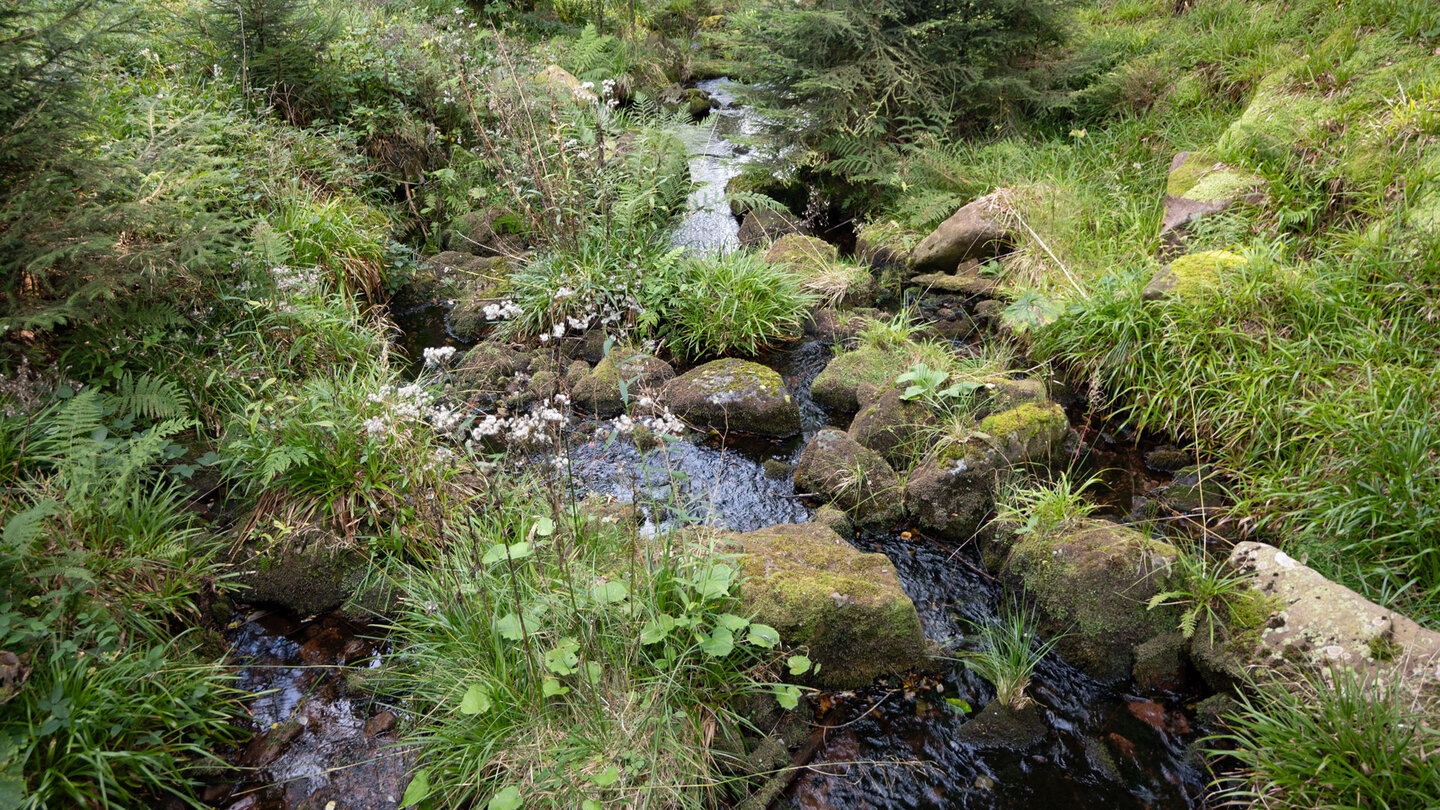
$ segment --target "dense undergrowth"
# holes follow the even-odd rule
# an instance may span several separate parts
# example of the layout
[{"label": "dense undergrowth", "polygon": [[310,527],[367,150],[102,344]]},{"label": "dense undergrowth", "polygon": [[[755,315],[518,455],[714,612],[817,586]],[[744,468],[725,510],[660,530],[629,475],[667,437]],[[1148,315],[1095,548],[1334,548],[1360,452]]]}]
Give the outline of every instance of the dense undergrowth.
[{"label": "dense undergrowth", "polygon": [[[668,233],[691,188],[674,129],[688,80],[725,71],[769,82],[771,112],[791,130],[782,175],[809,185],[811,211],[833,204],[863,213],[862,235],[912,243],[962,203],[1002,186],[1021,249],[996,268],[1012,299],[1006,315],[1103,410],[1187,440],[1239,482],[1237,512],[1367,596],[1433,622],[1440,608],[1440,424],[1436,418],[1440,259],[1436,242],[1440,18],[1425,4],[1370,0],[1349,5],[1155,2],[989,3],[1032,28],[979,30],[970,4],[884,4],[899,30],[853,3],[336,3],[301,0],[12,0],[0,7],[0,255],[4,381],[0,391],[0,804],[33,808],[143,806],[167,794],[190,804],[242,732],[212,605],[235,585],[247,555],[290,546],[360,550],[407,599],[395,623],[409,650],[381,688],[424,705],[412,733],[423,754],[410,798],[439,806],[632,802],[636,806],[714,806],[729,783],[709,743],[738,726],[738,703],[757,692],[792,704],[799,691],[777,686],[770,631],[735,614],[732,563],[697,538],[586,522],[540,479],[502,480],[475,416],[453,400],[442,369],[405,380],[384,305],[398,289],[437,281],[418,260],[477,236],[500,237],[496,293],[510,303],[504,334],[543,343],[601,324],[622,343],[665,347],[678,358],[752,354],[795,331],[814,294],[749,253],[702,261],[673,251]],[[1198,149],[1264,179],[1264,199],[1201,222],[1190,244],[1240,254],[1243,268],[1201,295],[1147,302],[1170,158]],[[1352,695],[1316,689],[1313,704],[1255,703],[1233,738],[1250,752],[1335,720]],[[964,395],[924,384],[938,370],[980,376],[1003,362],[957,363],[900,319],[868,329],[861,346],[904,344],[920,391],[960,410]],[[1294,775],[1314,762],[1253,753],[1241,786],[1283,806],[1313,806]],[[799,127],[778,108],[818,103],[827,114]],[[1399,738],[1336,740],[1338,756]],[[856,70],[857,60],[884,58],[887,72]],[[1390,790],[1358,777],[1345,791]]]}]

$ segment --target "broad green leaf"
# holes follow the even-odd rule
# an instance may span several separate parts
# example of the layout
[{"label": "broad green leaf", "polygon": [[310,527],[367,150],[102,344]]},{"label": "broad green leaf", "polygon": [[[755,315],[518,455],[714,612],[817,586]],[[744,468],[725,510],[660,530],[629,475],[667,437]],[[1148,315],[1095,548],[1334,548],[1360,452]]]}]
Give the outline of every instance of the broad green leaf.
[{"label": "broad green leaf", "polygon": [[476,683],[469,687],[460,702],[460,713],[472,716],[488,712],[492,706],[488,690],[483,684]]},{"label": "broad green leaf", "polygon": [[780,636],[774,628],[764,624],[752,623],[747,634],[747,641],[753,645],[772,649],[780,643]]},{"label": "broad green leaf", "polygon": [[591,781],[597,786],[602,787],[607,787],[615,783],[619,778],[620,773],[618,767],[612,764],[603,771],[593,777]]},{"label": "broad green leaf", "polygon": [[518,810],[523,804],[518,787],[510,786],[501,790],[492,796],[487,805],[488,810]]},{"label": "broad green leaf", "polygon": [[709,566],[696,573],[692,581],[692,585],[702,600],[713,599],[728,595],[735,575],[734,569],[720,562]]},{"label": "broad green leaf", "polygon": [[585,799],[581,805],[581,810],[602,810],[600,803],[592,799]]},{"label": "broad green leaf", "polygon": [[484,566],[507,560],[518,561],[531,556],[532,552],[530,544],[525,542],[511,544],[495,544],[490,547],[483,556],[481,561]]},{"label": "broad green leaf", "polygon": [[400,803],[400,807],[409,807],[417,804],[427,798],[430,792],[430,787],[428,777],[428,769],[423,769],[416,772],[404,792]]},{"label": "broad green leaf", "polygon": [[567,694],[570,690],[557,679],[550,677],[545,677],[542,681],[542,693],[543,697],[549,697]]},{"label": "broad green leaf", "polygon": [[643,627],[640,634],[641,643],[647,645],[657,643],[663,640],[675,626],[675,619],[667,614],[662,614],[647,622]]},{"label": "broad green leaf", "polygon": [[706,654],[717,658],[729,655],[734,647],[734,635],[729,629],[723,626],[719,626],[708,636],[703,636],[699,646]]},{"label": "broad green leaf", "polygon": [[734,632],[738,632],[746,628],[750,623],[748,619],[729,613],[723,613],[715,616],[715,621],[720,625]]},{"label": "broad green leaf", "polygon": [[548,537],[554,534],[555,528],[554,522],[550,517],[541,516],[536,518],[535,529],[536,535],[540,537]]},{"label": "broad green leaf", "polygon": [[555,647],[544,654],[543,662],[546,669],[558,675],[569,675],[575,672],[580,659],[577,654],[578,642],[571,638],[564,638]]},{"label": "broad green leaf", "polygon": [[963,714],[968,714],[972,712],[972,707],[967,701],[957,698],[945,698],[945,702],[950,709],[956,713]]},{"label": "broad green leaf", "polygon": [[782,708],[788,710],[792,710],[797,707],[801,693],[799,687],[788,685],[781,685],[776,687],[775,695],[778,705]]},{"label": "broad green leaf", "polygon": [[812,660],[803,655],[791,655],[787,661],[789,672],[793,676],[798,676],[810,671],[812,667]]},{"label": "broad green leaf", "polygon": [[495,629],[503,639],[511,641],[522,641],[525,635],[525,629],[522,625],[520,617],[514,613],[509,613],[495,621]]},{"label": "broad green leaf", "polygon": [[586,662],[582,671],[584,677],[587,682],[593,685],[599,683],[603,673],[603,666],[597,662]]},{"label": "broad green leaf", "polygon": [[604,604],[611,604],[620,602],[627,598],[629,593],[625,585],[617,581],[609,581],[592,587],[590,595],[594,601]]}]

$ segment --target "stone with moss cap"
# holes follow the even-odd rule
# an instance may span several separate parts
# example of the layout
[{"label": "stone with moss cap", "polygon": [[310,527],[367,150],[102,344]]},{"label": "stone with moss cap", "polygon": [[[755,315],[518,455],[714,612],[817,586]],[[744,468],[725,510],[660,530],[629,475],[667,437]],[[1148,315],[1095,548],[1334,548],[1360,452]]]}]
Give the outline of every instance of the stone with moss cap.
[{"label": "stone with moss cap", "polygon": [[862,406],[858,392],[865,386],[884,387],[890,385],[909,368],[910,362],[905,353],[897,350],[888,350],[872,347],[866,347],[839,354],[821,371],[812,384],[812,395],[817,402],[829,409],[844,413],[855,413]]},{"label": "stone with moss cap", "polygon": [[575,404],[588,412],[604,417],[613,416],[624,411],[627,400],[635,400],[643,389],[662,385],[675,376],[673,368],[667,363],[651,355],[636,350],[615,348],[573,386],[572,395]]},{"label": "stone with moss cap", "polygon": [[1082,519],[1050,535],[1016,534],[1004,566],[1006,573],[1021,584],[1038,609],[1042,633],[1049,635],[1067,634],[1058,645],[1065,658],[1098,679],[1112,681],[1132,675],[1134,647],[1177,628],[1177,615],[1172,607],[1147,610],[1147,602],[1163,590],[1178,552],[1172,545],[1148,537],[1131,528],[1098,520]]},{"label": "stone with moss cap", "polygon": [[768,263],[785,267],[804,273],[824,268],[838,260],[838,249],[818,238],[791,232],[780,237],[766,251],[763,258]]},{"label": "stone with moss cap", "polygon": [[531,361],[529,355],[503,343],[495,342],[484,342],[470,349],[457,364],[452,376],[452,383],[459,392],[491,399],[497,398],[507,393],[516,375],[525,370]]},{"label": "stone with moss cap", "polygon": [[704,364],[669,382],[662,391],[666,403],[676,415],[692,425],[720,430],[776,437],[795,435],[801,429],[799,408],[777,372],[757,363],[731,358],[726,358]]},{"label": "stone with moss cap", "polygon": [[928,449],[930,434],[942,424],[939,415],[921,401],[902,399],[900,390],[893,386],[883,389],[853,418],[848,433],[858,444],[878,453],[895,469],[905,469]]},{"label": "stone with moss cap", "polygon": [[898,522],[903,515],[903,493],[897,476],[879,454],[859,444],[847,434],[837,430],[827,429],[817,433],[803,450],[795,471],[795,485],[799,490],[822,496],[854,517],[855,521],[862,526],[886,528]]},{"label": "stone with moss cap", "polygon": [[745,578],[741,590],[743,606],[757,621],[774,627],[788,646],[805,649],[811,660],[821,665],[818,673],[807,680],[824,688],[857,688],[869,685],[880,675],[905,673],[924,661],[925,640],[916,609],[901,587],[894,565],[882,554],[860,552],[827,527],[812,523],[782,525],[731,536],[741,549]]},{"label": "stone with moss cap", "polygon": [[1227,165],[1211,152],[1196,151],[1178,153],[1171,164],[1164,203],[1165,207],[1160,236],[1175,252],[1183,242],[1183,235],[1190,224],[1202,217],[1223,211],[1243,200],[1258,202],[1263,196],[1264,179],[1257,175]]},{"label": "stone with moss cap", "polygon": [[1016,407],[985,417],[978,425],[978,431],[986,435],[993,448],[1006,465],[1028,462],[1048,462],[1061,448],[1069,429],[1068,420],[1062,408],[1056,402],[1026,402]]},{"label": "stone with moss cap", "polygon": [[1247,581],[1252,590],[1272,599],[1270,616],[1253,645],[1239,655],[1241,665],[1269,673],[1286,664],[1319,671],[1334,667],[1351,669],[1368,679],[1398,686],[1410,694],[1440,697],[1440,633],[1420,627],[1414,621],[1372,602],[1344,586],[1334,582],[1275,547],[1263,543],[1243,542],[1234,547],[1229,562],[1233,569],[1254,575]]},{"label": "stone with moss cap", "polygon": [[1176,258],[1158,272],[1142,292],[1144,300],[1158,300],[1172,296],[1179,298],[1193,297],[1207,290],[1215,290],[1224,275],[1246,265],[1245,258],[1229,251],[1216,250],[1183,255]]}]

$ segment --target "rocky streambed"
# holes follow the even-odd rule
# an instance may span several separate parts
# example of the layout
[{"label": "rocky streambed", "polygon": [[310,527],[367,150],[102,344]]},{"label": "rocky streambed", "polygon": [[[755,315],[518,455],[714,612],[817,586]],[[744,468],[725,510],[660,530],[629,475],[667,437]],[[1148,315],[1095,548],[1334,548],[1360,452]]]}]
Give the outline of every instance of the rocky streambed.
[{"label": "rocky streambed", "polygon": [[[1242,675],[1234,648],[1179,635],[1175,608],[1146,609],[1172,575],[1179,537],[1227,546],[1237,537],[1213,518],[1225,495],[1221,478],[1182,453],[1091,420],[1083,403],[1061,383],[1003,367],[976,381],[978,406],[959,439],[936,443],[925,411],[894,384],[911,365],[902,353],[855,345],[852,314],[816,311],[804,335],[757,362],[723,359],[688,368],[630,349],[610,349],[591,333],[535,349],[460,340],[445,302],[425,301],[399,317],[409,354],[448,344],[464,354],[455,371],[458,388],[494,413],[561,419],[563,442],[548,454],[514,447],[532,461],[555,465],[575,499],[638,519],[649,532],[681,520],[729,531],[746,554],[746,605],[824,665],[800,711],[766,724],[744,753],[762,778],[747,806],[823,808],[1202,807],[1208,772],[1195,746]],[[231,639],[256,728],[255,740],[237,757],[253,778],[214,788],[213,802],[234,808],[395,807],[411,760],[393,732],[402,710],[367,698],[363,674],[382,662],[383,633],[333,612],[305,619],[258,610],[236,616]],[[1004,336],[993,282],[978,272],[980,262],[1004,251],[1005,231],[989,215],[993,199],[963,208],[896,268],[899,249],[861,243],[860,255],[877,275],[896,273],[926,331],[963,354]],[[692,151],[691,174],[714,184],[695,195],[676,242],[703,251],[770,243],[771,261],[784,261],[804,223],[754,212],[738,222],[720,193],[746,155],[725,133],[751,131],[752,124],[719,81],[708,88],[720,101],[710,123],[681,133]],[[995,480],[1018,468],[1098,477],[1096,512],[1040,539],[994,518]],[[1035,671],[1024,707],[997,702],[995,688],[959,662],[982,632],[1019,604],[1028,605],[1045,636],[1061,640]],[[1421,653],[1440,643],[1396,618],[1350,605],[1343,620],[1300,626],[1271,618],[1257,645],[1276,654],[1375,662],[1374,641],[1385,627]],[[1270,579],[1256,587],[1267,616],[1285,618],[1284,604],[1326,589],[1290,558],[1248,543],[1235,553]],[[680,441],[659,441],[653,434],[682,424]]]}]

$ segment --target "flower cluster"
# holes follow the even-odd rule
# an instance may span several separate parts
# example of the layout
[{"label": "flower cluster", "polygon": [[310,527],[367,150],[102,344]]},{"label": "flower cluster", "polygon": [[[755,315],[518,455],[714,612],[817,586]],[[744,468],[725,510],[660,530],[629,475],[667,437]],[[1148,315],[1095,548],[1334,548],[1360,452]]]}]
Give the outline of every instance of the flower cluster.
[{"label": "flower cluster", "polygon": [[270,270],[277,290],[281,292],[308,292],[315,289],[320,283],[320,269],[315,267],[305,268],[293,268],[286,265],[277,265]]},{"label": "flower cluster", "polygon": [[454,360],[457,351],[455,347],[451,346],[442,346],[440,347],[428,347],[423,350],[424,365],[427,367],[442,367],[448,364]]},{"label": "flower cluster", "polygon": [[475,442],[491,439],[502,441],[509,445],[522,447],[553,444],[558,436],[554,429],[568,422],[569,398],[563,394],[557,394],[544,400],[529,414],[510,416],[487,415],[470,429],[470,439]]},{"label": "flower cluster", "polygon": [[513,301],[507,300],[496,304],[490,304],[483,307],[482,311],[487,321],[506,320],[521,315],[524,311]]},{"label": "flower cluster", "polygon": [[631,435],[637,427],[643,427],[658,435],[681,436],[687,427],[668,407],[663,406],[651,395],[643,394],[635,401],[638,407],[649,411],[651,415],[634,418],[628,415],[622,415],[613,420],[612,427],[622,435]]}]

